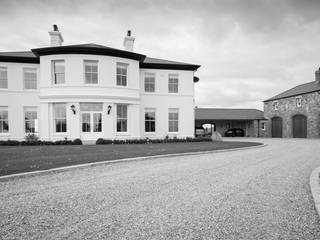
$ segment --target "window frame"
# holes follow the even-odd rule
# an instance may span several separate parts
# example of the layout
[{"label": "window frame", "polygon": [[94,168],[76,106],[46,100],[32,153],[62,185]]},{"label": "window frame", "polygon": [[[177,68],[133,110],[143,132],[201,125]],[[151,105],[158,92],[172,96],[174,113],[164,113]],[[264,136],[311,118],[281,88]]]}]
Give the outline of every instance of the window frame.
[{"label": "window frame", "polygon": [[[128,85],[128,76],[129,64],[127,63],[117,62],[116,65],[116,86],[125,87],[129,86]],[[126,75],[122,74],[123,73],[118,74],[118,67],[122,68],[121,67],[121,66],[124,67],[125,65],[126,69]],[[117,84],[119,83],[118,80],[118,76],[120,76],[121,78],[121,84]],[[125,75],[125,85],[123,85],[123,84],[122,80],[123,81],[122,77],[124,77]]]},{"label": "window frame", "polygon": [[[66,70],[65,65],[65,60],[63,59],[53,59],[55,60],[51,60],[51,64],[52,80],[52,84],[55,85],[62,85],[66,84],[65,74]],[[63,63],[64,67],[63,76],[64,81],[60,83],[57,83],[56,80],[56,74],[62,74],[62,72],[55,72],[55,63],[58,63],[59,62]]]},{"label": "window frame", "polygon": [[[26,90],[37,90],[38,88],[38,72],[37,68],[33,68],[25,67],[27,68],[23,68],[23,89]],[[26,80],[27,80],[25,75],[27,71],[34,71],[35,75],[35,80],[31,80],[32,81],[36,82],[35,83],[35,88],[26,88]],[[29,78],[29,83],[30,83],[30,79]]]},{"label": "window frame", "polygon": [[[128,105],[126,104],[116,104],[116,132],[119,133],[128,133]],[[126,113],[124,117],[122,116],[119,117],[119,111],[118,107],[121,108],[120,111],[121,112],[120,114],[124,113],[123,111],[123,107],[125,107],[126,108],[125,113]],[[125,122],[126,126],[125,128],[122,128],[121,122]],[[120,131],[118,128],[118,123],[120,120]]]},{"label": "window frame", "polygon": [[[57,134],[66,134],[67,132],[67,104],[65,103],[57,103],[53,104],[53,115],[54,129],[54,133]],[[65,117],[63,118],[61,117],[57,118],[56,115],[56,111],[55,107],[59,105],[62,106],[63,104],[65,111]],[[65,131],[57,131],[57,120],[63,120],[64,123],[65,121]],[[63,130],[63,127],[60,128]]]},{"label": "window frame", "polygon": [[[24,130],[25,134],[37,134],[39,132],[38,129],[38,112],[37,107],[24,107]],[[26,120],[26,113],[29,112],[35,112],[36,114],[36,118],[34,119]],[[27,121],[30,122],[34,121],[33,126],[34,124],[34,132],[30,131],[28,133],[27,128]]]},{"label": "window frame", "polygon": [[274,101],[273,104],[273,108],[275,111],[279,110],[279,102],[278,101]]},{"label": "window frame", "polygon": [[[169,108],[168,111],[168,133],[179,133],[179,109],[177,108]],[[176,130],[178,131],[175,131],[175,127],[173,127],[173,131],[170,130],[170,122],[171,122],[175,123],[175,121],[177,125],[177,129]],[[177,119],[170,119],[170,113],[176,113],[177,115]]]},{"label": "window frame", "polygon": [[266,131],[266,122],[261,122],[261,129],[262,131]]},{"label": "window frame", "polygon": [[[83,59],[83,68],[84,80],[84,84],[92,85],[96,85],[99,84],[99,61],[97,60],[89,60],[85,59],[84,61]],[[86,64],[88,64],[89,63],[96,64],[97,70],[96,72],[92,71],[92,66],[94,65],[91,65],[91,71],[87,73],[86,70]],[[97,76],[97,82],[92,82],[92,77],[95,72]],[[92,74],[90,75],[91,77],[91,82],[87,82],[86,76],[88,76],[85,74]]]},{"label": "window frame", "polygon": [[[168,74],[168,93],[179,93],[179,74],[175,74],[172,73]],[[172,82],[169,81],[172,80],[170,81],[175,80],[176,80],[176,83]],[[175,88],[176,85],[176,90]]]},{"label": "window frame", "polygon": [[[156,109],[154,108],[145,108],[144,113],[144,132],[147,134],[152,134],[156,133]],[[147,128],[147,122],[151,124],[154,123],[154,131],[147,131],[146,126]],[[152,120],[148,120],[146,119],[147,113],[153,113],[154,115],[154,119]],[[152,127],[150,124],[149,127],[150,125],[152,129]]]},{"label": "window frame", "polygon": [[[156,74],[154,73],[146,72],[144,75],[144,92],[150,93],[154,93],[156,90]],[[151,92],[152,88],[150,91],[151,86],[150,88],[150,84],[152,84],[150,81],[153,76],[153,92],[152,90]],[[147,85],[147,78],[149,82],[148,81],[149,86],[148,91],[146,87]]]},{"label": "window frame", "polygon": [[[6,89],[8,89],[8,67],[6,66],[0,66],[0,88],[1,90]],[[6,78],[1,78],[1,72],[4,71],[6,76]],[[4,83],[3,85],[1,84]]]},{"label": "window frame", "polygon": [[[9,135],[10,131],[9,120],[9,110],[7,106],[0,106],[0,135]],[[2,112],[6,112],[7,118],[2,118],[1,115],[2,117]],[[5,121],[7,125],[7,131],[3,131],[4,127],[4,125]]]}]

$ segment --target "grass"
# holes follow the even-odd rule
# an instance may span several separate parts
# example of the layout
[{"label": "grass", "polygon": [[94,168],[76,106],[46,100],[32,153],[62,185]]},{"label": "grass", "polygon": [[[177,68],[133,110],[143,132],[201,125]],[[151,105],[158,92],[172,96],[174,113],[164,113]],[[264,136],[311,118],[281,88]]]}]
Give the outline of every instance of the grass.
[{"label": "grass", "polygon": [[49,169],[59,167],[88,163],[111,160],[135,157],[149,156],[165,154],[205,151],[246,147],[260,145],[260,143],[244,142],[231,142],[203,142],[159,144],[139,144],[117,145],[76,145],[54,146],[0,146],[0,176],[18,173]]}]

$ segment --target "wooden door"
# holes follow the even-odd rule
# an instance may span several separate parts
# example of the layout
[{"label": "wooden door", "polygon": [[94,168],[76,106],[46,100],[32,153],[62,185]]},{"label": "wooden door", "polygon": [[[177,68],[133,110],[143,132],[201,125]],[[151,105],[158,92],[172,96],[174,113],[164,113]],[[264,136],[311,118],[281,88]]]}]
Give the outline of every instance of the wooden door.
[{"label": "wooden door", "polygon": [[273,117],[272,120],[272,137],[277,138],[281,138],[282,136],[282,118],[280,117]]},{"label": "wooden door", "polygon": [[307,120],[306,116],[302,115],[296,115],[292,117],[292,123],[293,137],[296,138],[306,138],[307,136]]}]

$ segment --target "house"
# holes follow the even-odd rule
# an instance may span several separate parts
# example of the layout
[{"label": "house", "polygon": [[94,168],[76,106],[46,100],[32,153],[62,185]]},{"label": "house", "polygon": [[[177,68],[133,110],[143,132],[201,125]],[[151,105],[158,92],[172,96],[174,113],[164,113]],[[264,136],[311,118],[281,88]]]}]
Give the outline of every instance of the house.
[{"label": "house", "polygon": [[266,124],[263,112],[259,110],[255,109],[241,109],[219,108],[195,108],[195,123],[196,131],[200,132],[206,124],[212,125],[211,129],[214,131],[218,131],[222,136],[229,128],[239,128],[244,130],[245,136],[252,137],[264,137],[266,133]]},{"label": "house", "polygon": [[93,44],[69,45],[63,46],[63,37],[55,24],[54,29],[49,32],[50,38],[50,46],[43,48],[35,48],[25,52],[0,52],[0,140],[8,139],[23,140],[27,133],[35,133],[43,140],[74,139],[78,138],[91,141],[100,138],[110,139],[149,138],[162,138],[166,136],[182,138],[194,136],[194,85],[199,79],[193,75],[200,66],[191,64],[147,57],[133,51],[135,38],[128,32],[124,39],[124,50]]},{"label": "house", "polygon": [[271,137],[300,138],[320,138],[320,69],[315,72],[315,81],[310,82],[297,86],[264,101],[264,114],[268,121],[267,125],[267,136]]}]

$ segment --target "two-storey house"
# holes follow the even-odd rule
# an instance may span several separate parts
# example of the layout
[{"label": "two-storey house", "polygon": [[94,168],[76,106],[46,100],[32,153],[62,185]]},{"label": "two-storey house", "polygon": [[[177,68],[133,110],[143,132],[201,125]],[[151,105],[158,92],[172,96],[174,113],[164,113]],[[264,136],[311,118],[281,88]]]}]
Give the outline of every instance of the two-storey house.
[{"label": "two-storey house", "polygon": [[94,44],[69,45],[63,46],[63,38],[56,25],[50,33],[51,47],[37,48],[24,52],[0,52],[0,139],[10,139],[23,140],[27,133],[35,133],[43,140],[74,139],[79,138],[83,140],[137,138],[190,137],[194,137],[194,83],[199,79],[193,75],[200,66],[196,65],[147,57],[133,51],[134,39],[129,31],[124,40],[124,50],[116,49]]}]

